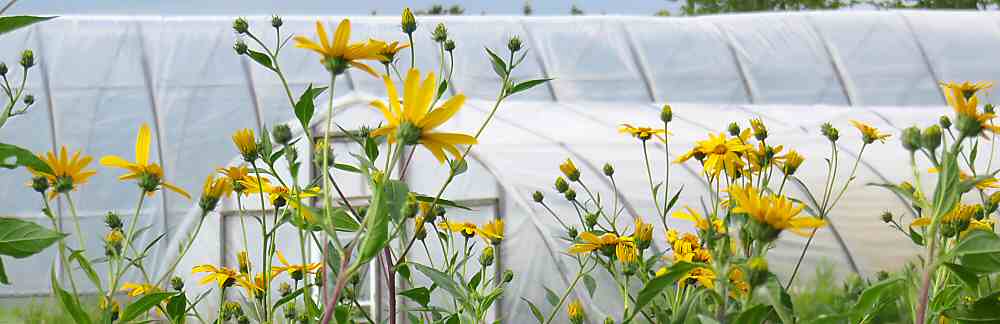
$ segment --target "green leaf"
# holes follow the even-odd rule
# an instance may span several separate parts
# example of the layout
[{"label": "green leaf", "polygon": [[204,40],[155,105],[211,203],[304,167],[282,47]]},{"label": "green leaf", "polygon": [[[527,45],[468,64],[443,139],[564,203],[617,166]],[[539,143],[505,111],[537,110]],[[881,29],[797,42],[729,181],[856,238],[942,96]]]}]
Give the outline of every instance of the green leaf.
[{"label": "green leaf", "polygon": [[522,82],[515,85],[511,88],[510,94],[513,94],[528,90],[536,86],[552,80],[551,78],[545,78],[543,79],[536,79]]},{"label": "green leaf", "polygon": [[304,288],[299,288],[293,292],[277,300],[271,308],[273,313],[277,311],[281,306],[291,301],[300,296],[304,292]]},{"label": "green leaf", "polygon": [[703,314],[698,314],[697,317],[698,318],[700,323],[703,324],[718,324],[720,323],[716,320],[710,317]]},{"label": "green leaf", "polygon": [[445,79],[440,82],[438,89],[437,88],[436,98],[441,98],[444,93],[447,89],[449,85],[447,79]]},{"label": "green leaf", "polygon": [[43,161],[40,158],[30,151],[12,144],[0,143],[0,167],[11,169],[17,168],[20,165],[39,172],[50,173],[52,172],[51,168]]},{"label": "green leaf", "polygon": [[430,300],[430,290],[425,287],[417,287],[399,293],[399,294],[408,298],[419,304],[424,307],[426,307]]},{"label": "green leaf", "polygon": [[119,321],[123,323],[130,321],[144,314],[154,307],[177,294],[176,292],[157,292],[153,293],[150,293],[143,296],[126,307],[120,316]]},{"label": "green leaf", "polygon": [[960,256],[961,263],[965,269],[982,274],[990,274],[1000,272],[1000,253],[975,253],[973,254],[968,254]]},{"label": "green leaf", "polygon": [[680,195],[684,188],[684,186],[682,185],[669,202],[666,206],[664,212],[671,210],[678,200]]},{"label": "green leaf", "polygon": [[960,181],[956,152],[947,152],[942,156],[941,165],[938,175],[938,179],[933,197],[933,208],[934,212],[933,219],[937,219],[953,209],[958,202],[961,195],[957,192]]},{"label": "green leaf", "polygon": [[334,163],[334,168],[344,171],[355,173],[362,173],[362,171],[356,167],[352,166],[353,165],[338,163]]},{"label": "green leaf", "polygon": [[760,304],[743,310],[736,318],[734,324],[752,324],[765,323],[766,319],[775,316],[773,307],[769,305]]},{"label": "green leaf", "polygon": [[506,77],[508,73],[506,63],[490,49],[488,48],[489,47],[485,48],[491,62],[494,72],[502,79]]},{"label": "green leaf", "polygon": [[0,218],[0,255],[4,255],[11,256],[15,258],[24,258],[38,253],[57,241],[65,237],[66,235],[46,228],[31,222],[13,218]]},{"label": "green leaf", "polygon": [[[464,206],[458,204],[452,201],[442,198],[437,198],[437,205],[457,208],[465,210],[472,210],[471,208]],[[425,196],[423,195],[415,194],[414,196],[415,200],[423,202],[432,203],[436,200],[434,197]]]},{"label": "green leaf", "polygon": [[270,57],[266,54],[249,49],[247,49],[246,55],[261,65],[270,70],[274,70]]},{"label": "green leaf", "polygon": [[597,287],[597,285],[596,281],[591,275],[587,274],[583,276],[583,280],[587,291],[590,297],[593,297]]},{"label": "green leaf", "polygon": [[101,279],[88,260],[83,255],[84,250],[74,250],[69,257],[70,261],[76,261],[87,276],[96,287],[102,287]]},{"label": "green leaf", "polygon": [[543,286],[543,287],[545,291],[545,297],[548,303],[553,307],[558,305],[560,300],[560,299],[559,295],[555,294],[552,290],[547,287]]},{"label": "green leaf", "polygon": [[415,262],[413,266],[419,271],[429,278],[433,283],[447,291],[460,301],[467,303],[467,294],[462,285],[457,283],[447,274]]},{"label": "green leaf", "polygon": [[186,296],[182,293],[180,293],[170,299],[167,304],[166,309],[167,314],[171,320],[172,323],[184,323],[186,316],[187,304],[187,300]]},{"label": "green leaf", "polygon": [[299,99],[295,104],[294,111],[297,118],[304,129],[310,127],[310,123],[313,116],[315,108],[314,104],[315,98],[327,89],[326,87],[313,88],[311,83],[304,92],[300,95]]},{"label": "green leaf", "polygon": [[667,272],[650,280],[640,291],[637,296],[634,306],[628,317],[629,320],[639,313],[643,307],[663,292],[666,288],[675,283],[681,278],[693,270],[700,267],[705,267],[705,264],[696,263],[678,262],[669,267]]},{"label": "green leaf", "polygon": [[523,297],[521,297],[522,300],[526,303],[527,303],[532,314],[538,322],[539,323],[544,323],[544,317],[540,310],[532,302],[527,299]]},{"label": "green leaf", "polygon": [[765,284],[764,289],[767,303],[772,306],[782,323],[794,323],[793,310],[793,305],[789,295],[775,275],[770,275]]},{"label": "green leaf", "polygon": [[44,17],[32,16],[8,16],[6,17],[0,17],[0,35],[5,34],[18,29],[40,22],[49,20],[57,17],[55,16]]},{"label": "green leaf", "polygon": [[378,144],[373,137],[366,137],[365,140],[364,148],[367,159],[371,161],[376,161],[379,154]]},{"label": "green leaf", "polygon": [[882,281],[870,286],[863,291],[859,297],[856,303],[852,308],[853,314],[870,314],[875,312],[879,307],[879,305],[884,298],[891,298],[899,295],[898,291],[902,286],[903,281],[899,278],[893,278]]},{"label": "green leaf", "polygon": [[9,285],[10,283],[9,279],[6,273],[4,264],[3,263],[2,258],[0,258],[0,284]]},{"label": "green leaf", "polygon": [[964,283],[971,289],[973,290],[977,289],[979,283],[979,279],[978,275],[974,272],[960,265],[948,262],[942,264],[950,270]]},{"label": "green leaf", "polygon": [[944,310],[942,313],[950,319],[964,322],[983,323],[995,323],[1000,321],[1000,292],[996,292],[978,300],[971,304],[960,303],[954,307]]},{"label": "green leaf", "polygon": [[[357,232],[360,228],[360,224],[350,215],[346,209],[342,208],[335,208],[331,210],[331,216],[328,221],[325,222],[325,229],[328,234],[335,235],[337,234],[334,232]],[[322,215],[322,210],[317,208],[315,211],[318,215]]]},{"label": "green leaf", "polygon": [[993,253],[1000,252],[1000,238],[995,233],[988,231],[972,231],[957,244],[951,253],[958,255],[981,253]]},{"label": "green leaf", "polygon": [[405,203],[406,196],[408,191],[407,184],[396,180],[388,180],[377,186],[369,207],[367,210],[364,220],[366,224],[367,231],[361,244],[358,257],[357,264],[364,264],[376,256],[389,241],[388,232],[389,219],[392,206]]},{"label": "green leaf", "polygon": [[924,246],[924,240],[922,235],[911,227],[907,230],[909,230],[909,236],[911,240],[911,241],[919,246]]},{"label": "green leaf", "polygon": [[66,312],[79,324],[89,324],[93,321],[80,305],[77,297],[67,292],[60,287],[56,277],[54,268],[50,271],[51,283],[52,289]]}]

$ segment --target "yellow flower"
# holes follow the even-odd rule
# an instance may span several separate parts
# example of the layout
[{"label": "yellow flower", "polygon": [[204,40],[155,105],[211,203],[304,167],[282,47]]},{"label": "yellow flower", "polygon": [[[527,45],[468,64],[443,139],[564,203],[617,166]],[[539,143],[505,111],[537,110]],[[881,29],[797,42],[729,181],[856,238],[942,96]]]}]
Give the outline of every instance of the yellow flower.
[{"label": "yellow flower", "polygon": [[[981,190],[994,189],[1000,188],[1000,180],[990,177],[981,180],[975,184],[976,188]],[[972,179],[972,176],[964,171],[959,171],[959,179],[963,181]],[[928,173],[935,174],[939,172],[939,171],[936,167],[928,168]]]},{"label": "yellow flower", "polygon": [[239,130],[232,135],[232,140],[238,150],[246,161],[248,162],[256,160],[259,152],[254,132],[251,128],[245,128],[240,130]]},{"label": "yellow flower", "polygon": [[214,210],[219,200],[224,196],[228,196],[233,190],[230,181],[225,178],[220,178],[216,179],[213,175],[208,175],[203,186],[203,191],[201,199],[199,202],[199,206],[205,211],[209,211]]},{"label": "yellow flower", "polygon": [[249,273],[251,265],[248,252],[244,250],[245,251],[240,251],[237,255],[237,259],[239,268],[239,272],[244,273]]},{"label": "yellow flower", "polygon": [[637,241],[641,242],[645,242],[647,246],[652,239],[653,225],[646,223],[640,218],[636,217],[634,224],[635,230],[633,236]]},{"label": "yellow flower", "polygon": [[863,136],[863,142],[866,144],[870,144],[877,140],[883,143],[887,138],[891,136],[890,134],[882,133],[876,128],[870,125],[860,121],[856,120],[850,120],[850,123],[860,131]]},{"label": "yellow flower", "polygon": [[[1000,126],[992,124],[990,121],[997,116],[993,113],[979,112],[977,108],[978,106],[978,98],[975,92],[992,87],[992,82],[979,82],[971,84],[967,82],[959,84],[952,82],[940,84],[945,95],[948,104],[952,107],[956,114],[958,119],[957,127],[963,132],[963,135],[976,135],[975,133],[971,134],[965,133],[967,125],[971,125],[974,131],[978,129],[980,135],[985,135],[985,132],[1000,133]],[[963,123],[963,120],[969,120],[970,124]]]},{"label": "yellow flower", "polygon": [[218,284],[220,288],[226,288],[238,283],[242,285],[248,284],[247,278],[239,274],[236,270],[225,267],[218,267],[208,264],[205,264],[192,267],[192,274],[203,273],[209,273],[199,281],[199,285],[204,285],[214,281]]},{"label": "yellow flower", "polygon": [[964,238],[968,234],[975,230],[980,230],[992,232],[994,229],[995,221],[990,218],[985,218],[981,220],[971,219],[968,228],[960,233],[959,237]]},{"label": "yellow flower", "polygon": [[567,158],[564,162],[559,165],[559,170],[571,181],[578,181],[580,176],[580,172],[571,159]]},{"label": "yellow flower", "polygon": [[319,263],[290,264],[280,251],[276,251],[277,256],[282,266],[273,266],[271,270],[272,274],[270,275],[273,277],[287,271],[292,278],[296,280],[301,280],[306,273],[314,273],[323,265]]},{"label": "yellow flower", "polygon": [[718,176],[723,169],[731,176],[736,174],[739,170],[743,168],[744,163],[741,158],[741,155],[752,149],[752,145],[746,144],[746,140],[749,136],[750,132],[746,130],[738,137],[728,138],[724,132],[717,135],[709,134],[709,139],[697,142],[695,147],[678,158],[675,162],[680,163],[684,162],[692,157],[702,157],[704,172],[714,177]]},{"label": "yellow flower", "polygon": [[478,231],[479,236],[480,236],[488,243],[495,244],[499,244],[503,240],[504,236],[504,224],[503,220],[498,219],[483,225]]},{"label": "yellow flower", "polygon": [[585,317],[585,313],[583,308],[582,303],[578,298],[569,303],[566,310],[567,315],[571,322],[575,323],[579,323],[583,321]]},{"label": "yellow flower", "polygon": [[265,178],[260,178],[260,186],[256,177],[249,177],[239,182],[247,192],[254,193],[258,193],[263,192],[268,194],[269,202],[274,206],[278,207],[286,205],[289,207],[300,211],[303,218],[308,221],[313,221],[313,214],[308,208],[304,208],[301,203],[302,198],[316,197],[320,195],[321,188],[313,187],[307,188],[301,191],[289,188],[282,185],[273,185]]},{"label": "yellow flower", "polygon": [[759,142],[756,148],[752,147],[746,151],[747,156],[746,158],[750,163],[749,174],[758,173],[762,171],[766,167],[776,164],[780,164],[785,157],[777,155],[784,149],[781,145],[775,147],[766,145],[764,142]]},{"label": "yellow flower", "polygon": [[435,109],[431,107],[437,88],[436,78],[433,73],[429,73],[426,79],[420,84],[420,72],[416,69],[410,69],[405,80],[402,104],[398,99],[398,93],[395,85],[387,75],[383,77],[388,94],[389,105],[377,99],[370,104],[382,113],[388,124],[371,132],[371,136],[386,136],[390,145],[398,140],[407,145],[421,144],[431,152],[439,162],[443,163],[446,159],[445,150],[457,159],[461,159],[462,155],[456,145],[470,145],[478,143],[476,138],[465,134],[434,132],[432,131],[450,119],[461,109],[466,97],[460,94],[451,97]]},{"label": "yellow flower", "polygon": [[151,162],[149,157],[151,141],[151,131],[147,124],[143,124],[140,128],[137,138],[135,148],[135,161],[131,162],[115,155],[108,155],[101,158],[100,163],[105,166],[121,168],[130,172],[119,177],[120,180],[138,179],[140,187],[150,196],[161,186],[189,199],[192,197],[184,190],[170,183],[163,180],[163,172],[161,167],[156,163]]},{"label": "yellow flower", "polygon": [[380,46],[379,55],[378,59],[381,63],[386,64],[390,64],[394,61],[395,57],[400,50],[410,47],[410,44],[406,43],[402,43],[402,44],[398,41],[394,41],[389,43],[382,42],[378,42]]},{"label": "yellow flower", "polygon": [[715,273],[711,269],[703,267],[699,267],[692,270],[686,274],[680,279],[679,283],[680,287],[684,287],[688,282],[688,281],[693,280],[702,286],[708,289],[714,289],[714,282],[716,278]]},{"label": "yellow flower", "polygon": [[667,241],[669,244],[673,244],[679,237],[679,233],[674,229],[671,229],[666,232],[666,237]]},{"label": "yellow flower", "polygon": [[600,249],[614,247],[614,253],[617,259],[626,263],[633,262],[637,259],[638,250],[633,237],[620,237],[613,233],[608,233],[598,236],[594,233],[590,232],[584,232],[579,234],[579,239],[584,242],[573,244],[569,249],[569,253],[585,253],[594,251]]},{"label": "yellow flower", "polygon": [[648,127],[636,127],[629,124],[621,124],[619,128],[619,133],[628,134],[640,140],[645,141],[655,136],[662,141],[666,141],[665,135],[671,134],[664,129],[656,129]]},{"label": "yellow flower", "polygon": [[763,122],[760,118],[754,118],[749,121],[754,135],[757,140],[763,141],[768,135],[767,129]]},{"label": "yellow flower", "polygon": [[626,236],[619,238],[618,242],[615,246],[615,255],[618,260],[623,263],[632,263],[637,261],[638,257],[638,249],[635,242],[633,237]]},{"label": "yellow flower", "polygon": [[[238,166],[233,166],[225,168],[221,168],[217,169],[218,173],[223,176],[229,181],[233,191],[238,193],[249,194],[249,193],[245,191],[245,187],[239,182],[246,180],[247,181],[255,181],[256,177],[252,177],[249,172],[249,168],[243,165]],[[260,179],[263,181],[268,180],[265,178]]]},{"label": "yellow flower", "polygon": [[113,229],[106,234],[104,239],[106,243],[114,244],[118,244],[122,242],[125,238],[121,230],[115,229]]},{"label": "yellow flower", "polygon": [[730,285],[735,289],[729,290],[729,296],[735,298],[748,294],[750,289],[750,285],[746,280],[743,271],[738,267],[731,269],[728,277]]},{"label": "yellow flower", "polygon": [[804,161],[805,158],[796,151],[794,150],[789,150],[789,152],[784,155],[782,160],[781,167],[782,172],[786,175],[789,176],[793,175]]},{"label": "yellow flower", "polygon": [[146,294],[160,291],[159,287],[149,284],[143,284],[126,282],[121,286],[121,291],[126,292],[129,297],[135,297]]},{"label": "yellow flower", "polygon": [[463,222],[445,221],[438,224],[438,227],[449,231],[454,232],[460,233],[467,238],[471,238],[477,235],[480,231],[476,225],[476,224],[469,222]]},{"label": "yellow flower", "polygon": [[733,211],[737,213],[745,213],[758,222],[769,225],[774,231],[788,230],[800,235],[806,236],[810,234],[802,229],[811,228],[818,228],[826,225],[823,220],[812,217],[800,217],[799,215],[804,208],[803,205],[795,206],[792,201],[784,196],[774,195],[763,195],[751,186],[744,187],[734,186],[728,189],[731,197],[737,203]]},{"label": "yellow flower", "polygon": [[344,19],[339,24],[333,35],[333,42],[329,42],[327,33],[321,21],[316,21],[316,33],[319,40],[319,44],[304,36],[295,36],[296,46],[311,50],[323,56],[321,61],[328,69],[332,67],[331,72],[339,74],[349,67],[355,67],[372,75],[377,76],[376,72],[368,65],[357,61],[362,60],[376,60],[380,58],[381,44],[370,40],[362,43],[350,43],[350,37],[351,25],[349,19]]},{"label": "yellow flower", "polygon": [[674,262],[711,262],[711,255],[706,249],[702,248],[700,240],[697,236],[691,233],[685,233],[680,238],[676,238],[676,232],[674,233],[675,238],[671,242]]},{"label": "yellow flower", "polygon": [[[695,227],[703,231],[708,231],[710,222],[707,217],[703,216],[689,207],[685,206],[686,211],[677,211],[670,215],[674,218],[691,221],[695,223]],[[719,234],[726,234],[726,228],[724,222],[720,219],[712,217],[711,223],[713,226],[714,233]]]},{"label": "yellow flower", "polygon": [[[264,287],[269,287],[269,282],[266,282],[263,273],[259,273],[253,277],[253,281],[247,280],[243,280],[236,282],[240,287],[244,289],[248,297],[255,297],[259,293],[264,291]],[[269,279],[273,280],[274,276],[270,276]]]},{"label": "yellow flower", "polygon": [[91,176],[96,174],[96,170],[85,170],[92,160],[91,156],[82,156],[80,151],[75,151],[70,159],[66,147],[62,146],[58,156],[54,152],[47,152],[45,156],[38,156],[49,168],[52,172],[44,172],[28,168],[33,175],[44,177],[49,183],[55,187],[49,194],[49,200],[54,199],[58,194],[76,190],[78,185],[85,184]]}]

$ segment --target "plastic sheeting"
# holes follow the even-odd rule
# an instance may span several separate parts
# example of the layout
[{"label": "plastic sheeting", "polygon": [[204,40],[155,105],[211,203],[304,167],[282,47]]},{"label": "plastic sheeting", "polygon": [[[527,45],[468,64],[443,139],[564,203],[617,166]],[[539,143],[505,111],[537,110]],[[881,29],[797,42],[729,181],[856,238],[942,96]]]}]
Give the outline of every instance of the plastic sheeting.
[{"label": "plastic sheeting", "polygon": [[[560,161],[571,157],[579,165],[592,189],[610,195],[609,184],[599,176],[602,163],[614,163],[630,218],[655,213],[647,191],[641,145],[616,131],[618,123],[657,124],[660,103],[672,103],[677,121],[671,124],[671,159],[711,131],[721,131],[730,122],[763,117],[775,142],[800,151],[808,158],[799,174],[814,191],[822,185],[829,146],[817,129],[826,120],[841,128],[842,161],[854,160],[861,138],[846,121],[859,118],[893,134],[914,123],[930,123],[947,110],[935,83],[944,80],[999,80],[1000,68],[983,55],[1000,49],[999,17],[993,13],[904,11],[729,15],[694,18],[605,17],[423,17],[417,33],[418,67],[436,71],[440,57],[428,35],[438,21],[444,21],[456,42],[454,87],[473,98],[448,128],[472,133],[488,112],[499,83],[482,50],[484,45],[504,52],[507,38],[519,34],[530,52],[515,78],[545,76],[557,79],[506,102],[474,151],[469,173],[459,178],[445,194],[449,199],[491,201],[466,213],[453,210],[454,217],[482,222],[496,216],[506,220],[508,237],[500,250],[501,264],[519,274],[509,295],[544,301],[543,285],[558,291],[567,286],[575,269],[561,254],[568,244],[558,238],[558,224],[531,200],[531,191],[544,191],[557,210],[569,211],[550,187]],[[29,77],[29,90],[40,98],[28,115],[14,119],[0,133],[0,139],[40,152],[64,145],[96,157],[108,154],[129,156],[139,123],[150,123],[155,135],[154,157],[165,167],[166,178],[195,193],[206,173],[237,160],[228,136],[236,129],[265,127],[294,119],[279,81],[270,72],[233,53],[230,17],[94,17],[62,17],[3,37],[0,56],[13,66],[20,48],[34,48],[40,65]],[[906,238],[895,234],[877,219],[882,210],[905,212],[897,197],[864,184],[906,179],[907,171],[895,167],[904,153],[895,140],[866,152],[856,180],[832,217],[832,227],[820,231],[806,260],[805,274],[824,259],[848,273],[852,261],[863,274],[898,267],[916,252]],[[115,170],[103,169],[73,197],[80,210],[90,251],[100,251],[103,214],[110,210],[131,215],[139,191],[132,185],[117,183]],[[369,99],[384,95],[380,80],[353,70],[335,84],[336,120],[346,127],[378,124],[380,116],[365,105]],[[153,259],[162,263],[191,227],[193,203],[171,193],[158,194],[141,210],[143,222],[170,234]],[[230,201],[221,213],[211,215],[193,253],[179,268],[202,262],[231,264],[240,243]],[[27,172],[0,172],[2,214],[42,221],[36,195],[23,187]],[[0,296],[46,294],[49,286],[34,269],[51,267],[52,253],[47,256],[6,262],[15,285],[0,287]],[[312,53],[288,47],[280,62],[296,94],[310,84],[326,84],[329,78]],[[707,192],[693,165],[673,165],[670,191],[685,186],[679,205],[699,206],[698,197]],[[426,152],[418,148],[414,162],[426,165],[406,175],[412,189],[434,193],[445,173]],[[396,17],[353,17],[354,37],[402,38]],[[785,234],[772,254],[772,268],[787,275],[805,239]],[[511,297],[503,299],[498,315],[513,322],[530,321],[524,304]],[[311,35],[315,17],[285,17],[284,31]],[[620,312],[613,294],[595,294],[591,314]],[[343,174],[349,197],[367,194],[360,181]],[[662,167],[665,151],[662,145],[649,146],[655,163]],[[251,27],[262,31],[270,28],[266,17],[250,17]],[[69,217],[66,200],[58,201],[60,216]],[[298,255],[295,242],[285,242],[290,255]],[[274,43],[273,34],[261,32],[264,42]],[[671,226],[690,229],[683,221],[671,220]],[[321,17],[332,26],[342,17]],[[576,297],[591,300],[581,288]],[[345,143],[339,151],[356,149]],[[408,58],[398,68],[407,69]]]}]

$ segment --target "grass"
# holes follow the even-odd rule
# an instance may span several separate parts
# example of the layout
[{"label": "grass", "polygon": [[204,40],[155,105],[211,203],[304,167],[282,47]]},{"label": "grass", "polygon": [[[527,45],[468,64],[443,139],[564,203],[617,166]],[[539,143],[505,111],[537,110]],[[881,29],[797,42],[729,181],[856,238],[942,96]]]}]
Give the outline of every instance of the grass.
[{"label": "grass", "polygon": [[[33,297],[2,299],[0,310],[0,324],[16,323],[33,324],[51,324],[74,323],[73,319],[65,312],[55,299],[47,296],[41,296],[39,297]],[[90,306],[92,313],[96,314],[96,297],[86,297],[82,300],[85,306]]]}]

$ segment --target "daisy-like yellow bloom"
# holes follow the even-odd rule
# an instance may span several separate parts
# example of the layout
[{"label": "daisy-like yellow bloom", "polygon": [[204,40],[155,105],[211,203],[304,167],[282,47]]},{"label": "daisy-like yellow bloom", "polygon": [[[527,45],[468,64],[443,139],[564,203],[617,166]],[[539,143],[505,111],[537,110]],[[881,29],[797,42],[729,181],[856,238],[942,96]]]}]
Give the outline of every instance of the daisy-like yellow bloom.
[{"label": "daisy-like yellow bloom", "polygon": [[135,297],[151,293],[160,291],[159,287],[149,284],[143,284],[127,282],[122,285],[121,290],[123,292],[127,292],[128,297]]},{"label": "daisy-like yellow bloom", "polygon": [[81,156],[81,152],[76,150],[70,158],[66,146],[62,146],[58,156],[54,152],[47,152],[44,156],[40,155],[38,156],[49,168],[51,172],[46,172],[29,168],[29,171],[35,176],[43,177],[55,188],[48,195],[50,200],[55,198],[58,194],[76,190],[78,186],[86,183],[90,177],[96,174],[96,170],[85,170],[92,160],[91,156]]},{"label": "daisy-like yellow bloom", "polygon": [[574,244],[569,248],[569,252],[574,254],[591,252],[597,250],[607,251],[609,256],[611,250],[605,250],[605,248],[613,248],[614,254],[619,260],[626,263],[635,261],[638,253],[638,250],[633,238],[629,237],[620,237],[613,233],[606,233],[600,236],[591,232],[584,232],[579,234],[579,239],[583,242]]},{"label": "daisy-like yellow bloom", "polygon": [[306,273],[310,274],[315,273],[318,269],[322,267],[322,263],[313,263],[293,264],[289,263],[282,253],[276,250],[279,261],[282,265],[280,266],[272,266],[271,272],[271,276],[274,277],[281,274],[281,273],[288,272],[291,277],[295,280],[301,280]]},{"label": "daisy-like yellow bloom", "polygon": [[257,159],[259,150],[254,132],[251,128],[245,128],[237,131],[232,135],[232,141],[244,159],[249,162]]},{"label": "daisy-like yellow bloom", "polygon": [[453,232],[460,233],[468,239],[473,237],[477,235],[480,231],[475,223],[467,222],[444,221],[440,223],[439,222],[438,227]]},{"label": "daisy-like yellow bloom", "polygon": [[571,181],[578,181],[580,177],[580,172],[571,159],[567,158],[564,162],[559,165],[559,170]]},{"label": "daisy-like yellow bloom", "polygon": [[110,244],[119,244],[125,239],[124,234],[120,231],[122,230],[114,229],[105,234],[104,241]]},{"label": "daisy-like yellow bloom", "polygon": [[393,41],[388,43],[382,42],[378,42],[380,46],[379,55],[378,59],[381,63],[386,64],[391,64],[400,50],[411,47],[409,43],[401,43],[398,41]]},{"label": "daisy-like yellow bloom", "polygon": [[762,141],[767,138],[768,134],[767,129],[763,122],[760,118],[754,118],[749,121],[754,137],[758,140]]},{"label": "daisy-like yellow bloom", "polygon": [[446,161],[445,150],[456,159],[462,158],[462,154],[458,151],[457,145],[470,145],[478,143],[476,138],[465,134],[437,132],[432,131],[452,118],[462,107],[466,98],[462,93],[451,97],[435,109],[431,107],[437,90],[437,82],[433,73],[429,73],[426,79],[421,83],[419,70],[411,69],[407,75],[404,86],[403,101],[399,102],[397,88],[388,75],[382,76],[387,90],[388,104],[376,99],[370,104],[382,113],[388,124],[371,132],[371,136],[387,136],[388,143],[393,144],[398,140],[406,145],[413,145],[420,144],[430,151],[441,164]]},{"label": "daisy-like yellow bloom", "polygon": [[121,157],[114,155],[108,155],[101,158],[100,163],[105,166],[121,168],[130,171],[118,178],[122,181],[136,179],[141,187],[150,197],[161,187],[168,189],[191,200],[191,196],[185,190],[174,185],[164,180],[162,168],[156,163],[150,161],[151,130],[147,124],[143,124],[140,128],[136,141],[135,150],[135,162],[128,161]]},{"label": "daisy-like yellow bloom", "polygon": [[[253,277],[253,281],[247,280],[238,281],[237,283],[240,287],[244,289],[248,297],[256,297],[260,293],[264,291],[264,287],[269,287],[269,283],[265,279],[263,273],[259,273]],[[273,280],[274,276],[270,276],[269,279]]]},{"label": "daisy-like yellow bloom", "polygon": [[583,308],[582,303],[579,299],[576,299],[567,305],[566,313],[571,322],[575,324],[578,323],[582,323],[585,318],[585,313]]},{"label": "daisy-like yellow bloom", "polygon": [[726,228],[723,220],[713,217],[711,221],[709,221],[708,217],[703,216],[688,206],[685,206],[685,211],[677,211],[670,215],[674,218],[691,221],[695,223],[695,227],[703,231],[707,231],[711,223],[712,229],[716,234],[722,234],[726,233]]},{"label": "daisy-like yellow bloom", "polygon": [[730,175],[735,175],[744,165],[741,156],[751,150],[752,146],[745,143],[749,136],[749,130],[745,130],[739,137],[728,137],[724,132],[717,135],[709,134],[709,139],[697,142],[695,147],[678,158],[675,162],[682,163],[693,157],[701,157],[703,164],[704,172],[714,177],[718,176],[723,169]]},{"label": "daisy-like yellow bloom", "polygon": [[318,43],[304,36],[295,36],[296,47],[312,50],[323,57],[321,63],[335,74],[341,73],[349,67],[357,68],[374,76],[378,75],[371,67],[358,61],[365,60],[378,60],[382,57],[380,53],[383,48],[382,42],[370,41],[358,43],[350,43],[351,22],[347,19],[343,19],[339,24],[333,35],[332,44],[329,40],[324,25],[320,20],[316,22],[316,33],[319,40]]},{"label": "daisy-like yellow bloom", "polygon": [[280,185],[273,185],[262,177],[259,186],[257,177],[249,177],[239,182],[244,187],[246,192],[257,193],[263,192],[268,194],[268,200],[274,206],[279,207],[287,205],[289,207],[300,211],[303,218],[308,221],[312,221],[314,214],[307,208],[303,208],[301,201],[302,198],[316,197],[320,195],[321,189],[317,187],[311,187],[300,191]]},{"label": "daisy-like yellow bloom", "polygon": [[655,136],[662,141],[667,141],[665,136],[671,134],[664,129],[656,129],[649,127],[637,127],[626,123],[619,126],[619,133],[628,134],[642,141],[648,140]]},{"label": "daisy-like yellow bloom", "polygon": [[504,224],[503,220],[498,219],[485,224],[478,230],[479,236],[483,238],[487,243],[496,244],[500,244],[504,237]]},{"label": "daisy-like yellow bloom", "polygon": [[[229,181],[233,191],[239,194],[250,194],[245,191],[245,187],[239,182],[244,181],[255,181],[256,177],[250,176],[249,168],[244,165],[237,166],[216,169],[218,173],[223,176]],[[262,181],[267,179],[262,178]]]},{"label": "daisy-like yellow bloom", "polygon": [[757,147],[751,146],[751,149],[747,150],[746,158],[749,162],[749,174],[753,174],[760,173],[765,168],[773,165],[780,164],[784,157],[778,155],[783,149],[783,145],[773,146],[766,145],[763,141],[758,143]]},{"label": "daisy-like yellow bloom", "polygon": [[716,274],[711,269],[704,267],[699,267],[692,270],[683,276],[679,281],[679,286],[683,288],[689,281],[693,281],[708,289],[714,289]]},{"label": "daisy-like yellow bloom", "polygon": [[738,267],[731,269],[728,277],[730,285],[735,289],[730,290],[729,293],[730,297],[735,298],[748,294],[750,289],[750,285],[746,280],[743,271]]},{"label": "daisy-like yellow bloom", "polygon": [[971,219],[969,225],[966,230],[962,231],[958,237],[963,238],[970,233],[975,230],[981,230],[991,232],[994,230],[995,221],[990,218],[985,218],[981,220]]},{"label": "daisy-like yellow bloom", "polygon": [[886,133],[882,133],[876,128],[866,123],[856,120],[851,119],[850,123],[862,133],[864,144],[870,144],[877,140],[883,143],[888,138],[892,135]]},{"label": "daisy-like yellow bloom", "polygon": [[632,237],[634,237],[637,244],[640,249],[644,249],[648,248],[652,240],[653,227],[651,224],[645,223],[640,217],[636,217],[634,224],[634,232]]},{"label": "daisy-like yellow bloom", "polygon": [[236,270],[225,267],[218,267],[208,264],[204,264],[192,267],[192,275],[200,273],[206,273],[208,274],[199,281],[199,285],[204,285],[209,283],[216,282],[220,288],[226,288],[238,283],[242,285],[252,285],[245,277],[239,274]]},{"label": "daisy-like yellow bloom", "polygon": [[[962,204],[957,206],[947,213],[941,218],[941,223],[946,224],[956,223],[973,220],[973,217],[980,211],[981,207],[980,205],[972,204]],[[932,222],[931,218],[925,216],[916,219],[911,223],[910,227],[923,227],[928,225]]]},{"label": "daisy-like yellow bloom", "polygon": [[212,175],[208,175],[203,185],[203,196],[218,199],[222,197],[227,196],[232,192],[231,182],[224,178],[216,178]]},{"label": "daisy-like yellow bloom", "polygon": [[700,240],[697,236],[691,233],[685,233],[678,238],[676,231],[672,233],[668,232],[668,243],[670,243],[672,247],[673,259],[674,262],[704,262],[706,263],[711,261],[711,255],[706,249],[702,248]]},{"label": "daisy-like yellow bloom", "polygon": [[796,206],[791,200],[782,195],[763,195],[751,186],[742,187],[738,186],[732,186],[728,190],[731,197],[737,203],[733,211],[737,213],[746,213],[753,219],[768,226],[777,232],[785,230],[804,236],[811,234],[803,229],[819,228],[825,225],[825,221],[812,217],[798,216],[804,208],[803,204]]},{"label": "daisy-like yellow bloom", "polygon": [[781,170],[785,175],[790,176],[794,174],[802,163],[804,162],[805,158],[795,150],[789,150],[783,157],[781,165]]},{"label": "daisy-like yellow bloom", "polygon": [[[1000,188],[1000,180],[993,177],[989,177],[981,180],[975,184],[975,188],[982,190],[992,189],[996,189]],[[973,178],[972,176],[964,171],[959,171],[959,180],[964,181],[969,180]],[[928,173],[935,174],[939,172],[939,171],[936,167],[928,168]]]},{"label": "daisy-like yellow bloom", "polygon": [[632,263],[637,261],[639,251],[637,246],[633,237],[626,236],[624,237],[620,237],[618,242],[615,246],[615,253],[616,257],[620,262],[625,263]]},{"label": "daisy-like yellow bloom", "polygon": [[973,83],[965,82],[960,84],[952,82],[940,84],[945,95],[948,105],[952,107],[956,114],[958,120],[957,125],[963,136],[980,135],[985,135],[985,132],[1000,133],[1000,125],[995,125],[989,121],[996,117],[995,113],[978,112],[978,98],[975,92],[992,87],[992,82],[983,82]]},{"label": "daisy-like yellow bloom", "polygon": [[251,268],[251,264],[248,252],[244,250],[245,251],[240,251],[237,255],[237,259],[240,273],[249,273]]}]

